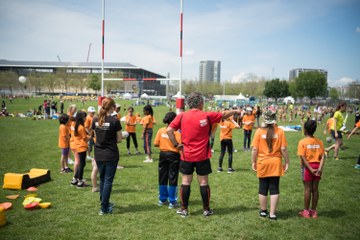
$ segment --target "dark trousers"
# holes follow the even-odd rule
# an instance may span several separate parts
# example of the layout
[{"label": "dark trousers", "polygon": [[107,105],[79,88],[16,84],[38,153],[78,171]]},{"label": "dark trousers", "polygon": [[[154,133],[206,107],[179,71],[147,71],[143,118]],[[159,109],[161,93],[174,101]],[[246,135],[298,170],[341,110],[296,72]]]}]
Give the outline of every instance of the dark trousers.
[{"label": "dark trousers", "polygon": [[250,144],[251,138],[252,130],[244,130],[244,148],[250,148]]},{"label": "dark trousers", "polygon": [[144,138],[144,153],[147,154],[151,153],[151,143],[152,139],[153,129],[148,129],[145,131]]},{"label": "dark trousers", "polygon": [[225,153],[225,152],[227,148],[228,156],[228,168],[232,168],[233,154],[233,144],[232,139],[225,139],[221,140],[221,151],[219,159],[219,167],[222,167],[223,160]]},{"label": "dark trousers", "polygon": [[127,149],[130,149],[130,137],[132,138],[133,142],[134,145],[137,150],[138,146],[137,140],[136,136],[136,133],[134,132],[129,132],[129,135],[126,139],[126,143]]},{"label": "dark trousers", "polygon": [[86,163],[86,157],[87,153],[85,150],[84,152],[80,152],[78,153],[79,159],[79,165],[76,170],[76,172],[74,176],[74,178],[81,180],[83,180],[83,176],[84,170]]},{"label": "dark trousers", "polygon": [[115,176],[118,163],[118,161],[96,161],[100,177],[100,192],[101,210],[104,212],[108,212],[109,201],[112,189],[113,180]]},{"label": "dark trousers", "polygon": [[177,186],[179,171],[180,157],[180,153],[170,152],[160,152],[158,168],[159,174],[158,180],[159,182],[159,201],[165,202],[169,198],[169,202],[173,203],[177,201]]}]

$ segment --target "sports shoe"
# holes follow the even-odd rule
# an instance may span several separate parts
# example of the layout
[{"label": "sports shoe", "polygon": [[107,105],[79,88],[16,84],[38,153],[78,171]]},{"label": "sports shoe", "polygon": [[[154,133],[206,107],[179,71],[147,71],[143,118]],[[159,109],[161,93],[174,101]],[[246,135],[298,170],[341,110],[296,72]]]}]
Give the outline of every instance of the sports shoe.
[{"label": "sports shoe", "polygon": [[146,163],[153,163],[153,160],[151,159],[147,159],[142,162]]},{"label": "sports shoe", "polygon": [[325,150],[324,153],[325,158],[327,158],[329,154],[329,151],[327,150]]},{"label": "sports shoe", "polygon": [[215,150],[211,149],[211,152],[214,153],[214,151]]},{"label": "sports shoe", "polygon": [[64,169],[66,173],[73,172],[73,170],[68,167]]},{"label": "sports shoe", "polygon": [[169,204],[168,208],[171,209],[181,206],[180,205],[178,202],[173,202],[175,203],[169,203]]},{"label": "sports shoe", "polygon": [[128,155],[131,155],[131,153],[132,152],[128,151]]},{"label": "sports shoe", "polygon": [[109,205],[108,210],[104,212],[105,211],[100,210],[99,213],[99,215],[112,214],[113,208],[114,207],[110,207],[111,202],[110,204],[109,202]]},{"label": "sports shoe", "polygon": [[99,187],[93,187],[92,190],[92,192],[99,192],[100,191]]},{"label": "sports shoe", "polygon": [[310,212],[309,211],[304,209],[304,210],[298,213],[299,216],[302,217],[306,218],[310,218]]},{"label": "sports shoe", "polygon": [[120,165],[119,165],[118,164],[117,169],[123,169],[125,167]]},{"label": "sports shoe", "polygon": [[68,160],[68,164],[69,164],[73,165],[74,163],[74,161],[73,160],[69,158]]},{"label": "sports shoe", "polygon": [[77,186],[78,182],[78,180],[76,179],[72,179],[71,182],[72,187],[73,186]]},{"label": "sports shoe", "polygon": [[188,210],[186,209],[180,208],[182,209],[180,209],[175,212],[183,217],[185,217],[189,216]]},{"label": "sports shoe", "polygon": [[139,155],[142,154],[138,151],[137,150],[135,154],[137,155]]},{"label": "sports shoe", "polygon": [[360,164],[357,164],[353,167],[356,169],[360,169]]},{"label": "sports shoe", "polygon": [[67,169],[62,169],[61,168],[60,173],[67,173],[66,170]]},{"label": "sports shoe", "polygon": [[206,209],[208,210],[204,210],[203,215],[206,217],[213,215],[213,211],[210,209]]},{"label": "sports shoe", "polygon": [[266,218],[268,215],[268,211],[266,210],[260,210],[259,212],[259,216],[263,218]]},{"label": "sports shoe", "polygon": [[313,210],[309,210],[310,214],[311,217],[314,218],[318,218],[318,214],[317,211]]},{"label": "sports shoe", "polygon": [[233,152],[235,152],[235,153],[239,151],[236,149],[234,149]]},{"label": "sports shoe", "polygon": [[339,159],[340,161],[339,157],[334,157],[334,160],[338,161]]},{"label": "sports shoe", "polygon": [[169,204],[167,203],[169,202],[165,201],[164,202],[160,200],[158,202],[158,206],[161,206]]},{"label": "sports shoe", "polygon": [[277,220],[277,216],[275,215],[269,215],[269,219],[272,221],[276,221]]},{"label": "sports shoe", "polygon": [[92,157],[91,156],[87,156],[86,159],[88,160],[92,160]]},{"label": "sports shoe", "polygon": [[77,184],[77,188],[83,188],[91,186],[90,185],[83,181],[79,181]]},{"label": "sports shoe", "polygon": [[227,174],[228,173],[234,173],[236,171],[232,168],[228,168]]},{"label": "sports shoe", "polygon": [[224,170],[220,167],[218,167],[217,172],[222,172]]}]

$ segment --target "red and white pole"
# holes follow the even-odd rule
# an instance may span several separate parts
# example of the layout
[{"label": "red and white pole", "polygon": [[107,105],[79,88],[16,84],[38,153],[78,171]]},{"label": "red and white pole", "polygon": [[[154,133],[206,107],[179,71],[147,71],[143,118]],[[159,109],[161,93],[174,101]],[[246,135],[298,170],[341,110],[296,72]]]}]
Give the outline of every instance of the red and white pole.
[{"label": "red and white pole", "polygon": [[178,114],[181,110],[179,109],[184,109],[184,99],[182,96],[182,81],[183,63],[182,57],[183,45],[183,0],[180,0],[180,62],[179,81],[179,91],[178,93],[179,95],[176,100],[176,111]]},{"label": "red and white pole", "polygon": [[105,22],[105,0],[103,0],[102,3],[102,57],[101,74],[101,96],[98,96],[98,110],[99,112],[102,105],[102,101],[104,97],[104,44]]}]

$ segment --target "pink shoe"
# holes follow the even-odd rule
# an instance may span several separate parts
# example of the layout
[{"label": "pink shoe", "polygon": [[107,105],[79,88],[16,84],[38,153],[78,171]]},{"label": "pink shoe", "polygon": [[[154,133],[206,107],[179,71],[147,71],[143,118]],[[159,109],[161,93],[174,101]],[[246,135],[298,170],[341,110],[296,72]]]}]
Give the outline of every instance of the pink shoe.
[{"label": "pink shoe", "polygon": [[318,218],[318,214],[317,211],[313,210],[311,210],[309,211],[312,218]]},{"label": "pink shoe", "polygon": [[310,218],[310,212],[309,211],[304,209],[304,210],[298,213],[299,216],[302,217],[306,218]]}]

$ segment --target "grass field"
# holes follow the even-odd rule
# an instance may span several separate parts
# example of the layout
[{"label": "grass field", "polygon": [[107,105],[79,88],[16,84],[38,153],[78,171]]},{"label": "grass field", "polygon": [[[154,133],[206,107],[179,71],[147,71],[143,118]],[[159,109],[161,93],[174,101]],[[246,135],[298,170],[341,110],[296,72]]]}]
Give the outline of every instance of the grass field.
[{"label": "grass field", "polygon": [[[53,202],[51,208],[28,211],[22,207],[23,196],[27,194],[26,190],[0,190],[0,202],[10,201],[4,197],[11,194],[21,194],[20,198],[11,201],[14,206],[6,214],[8,224],[0,229],[0,239],[157,239],[358,239],[360,216],[360,170],[354,169],[360,146],[360,135],[354,135],[351,140],[344,139],[346,149],[340,152],[341,161],[334,161],[331,157],[326,161],[322,180],[320,184],[320,198],[318,206],[319,219],[302,219],[296,215],[303,208],[303,185],[300,177],[299,160],[296,155],[297,143],[302,137],[301,133],[287,132],[286,136],[289,144],[290,166],[289,171],[280,181],[280,201],[278,209],[278,221],[272,222],[258,218],[258,181],[255,174],[251,169],[250,153],[240,151],[234,154],[234,167],[236,172],[232,174],[216,172],[220,147],[218,134],[216,135],[215,150],[212,160],[213,172],[210,176],[211,196],[211,205],[215,214],[207,219],[202,216],[202,204],[198,184],[193,181],[189,206],[190,214],[189,218],[182,218],[165,206],[157,207],[158,186],[157,177],[158,149],[154,148],[154,163],[148,164],[142,163],[146,156],[127,156],[124,142],[119,144],[120,154],[120,163],[126,167],[116,173],[111,200],[117,204],[112,215],[99,216],[99,194],[91,192],[91,188],[79,189],[70,186],[71,174],[59,174],[60,151],[57,146],[58,136],[58,120],[41,120],[37,121],[21,118],[2,118],[0,120],[0,184],[3,185],[3,177],[6,172],[26,172],[33,168],[43,168],[51,170],[52,181],[39,186],[38,195],[45,201]],[[42,99],[19,100],[15,99],[13,104],[7,103],[7,108],[11,111],[23,112],[40,104]],[[161,120],[168,109],[164,107],[154,107],[157,124],[154,132],[163,125]],[[234,147],[242,150],[243,130],[234,130]],[[84,174],[90,183],[91,162],[87,161]],[[324,124],[317,129],[317,136],[324,140],[323,130]],[[352,130],[354,115],[349,117],[348,128]],[[97,104],[93,102],[85,105],[77,104],[81,108]],[[142,107],[136,107],[134,111],[142,113]],[[142,141],[138,134],[138,141],[142,147]],[[227,163],[227,154],[224,160],[224,168]]]}]

